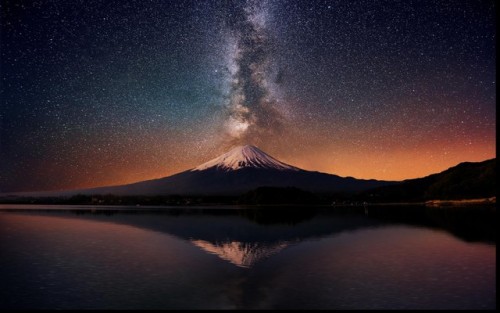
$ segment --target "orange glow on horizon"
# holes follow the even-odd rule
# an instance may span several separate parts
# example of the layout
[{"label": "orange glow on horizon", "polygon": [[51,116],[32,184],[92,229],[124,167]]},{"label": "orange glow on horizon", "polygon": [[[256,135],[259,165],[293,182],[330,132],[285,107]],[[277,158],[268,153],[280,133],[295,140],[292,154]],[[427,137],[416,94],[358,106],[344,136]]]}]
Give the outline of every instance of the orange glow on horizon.
[{"label": "orange glow on horizon", "polygon": [[[422,177],[441,172],[462,162],[479,162],[496,157],[494,145],[483,144],[466,148],[462,145],[456,145],[452,147],[441,148],[429,146],[416,150],[395,150],[391,151],[369,150],[355,152],[350,148],[321,147],[306,154],[302,151],[288,156],[282,151],[262,148],[267,153],[281,161],[305,170],[316,171],[347,177],[348,176],[360,179],[395,180],[402,180]],[[221,152],[216,152],[214,156],[193,155],[192,158],[174,159],[166,157],[162,160],[157,156],[155,162],[143,162],[153,157],[144,155],[130,154],[130,160],[124,164],[120,162],[116,162],[104,167],[99,165],[99,159],[94,163],[89,163],[89,168],[83,173],[72,173],[82,183],[67,187],[61,186],[60,190],[86,188],[126,184],[165,177],[191,169],[200,164],[218,156]],[[45,175],[53,175],[57,170],[49,167],[39,169]],[[165,164],[163,167],[157,164]]]}]

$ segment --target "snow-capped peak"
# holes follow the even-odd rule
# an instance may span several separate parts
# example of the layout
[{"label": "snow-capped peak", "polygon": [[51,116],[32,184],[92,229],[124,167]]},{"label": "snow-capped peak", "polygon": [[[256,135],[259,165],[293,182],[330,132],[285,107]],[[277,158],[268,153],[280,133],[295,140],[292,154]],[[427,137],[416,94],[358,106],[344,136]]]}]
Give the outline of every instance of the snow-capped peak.
[{"label": "snow-capped peak", "polygon": [[277,169],[275,170],[299,170],[299,169],[281,162],[275,159],[256,147],[251,145],[246,145],[244,146],[239,146],[222,155],[195,168],[191,171],[200,171],[212,168],[229,171],[244,168]]}]

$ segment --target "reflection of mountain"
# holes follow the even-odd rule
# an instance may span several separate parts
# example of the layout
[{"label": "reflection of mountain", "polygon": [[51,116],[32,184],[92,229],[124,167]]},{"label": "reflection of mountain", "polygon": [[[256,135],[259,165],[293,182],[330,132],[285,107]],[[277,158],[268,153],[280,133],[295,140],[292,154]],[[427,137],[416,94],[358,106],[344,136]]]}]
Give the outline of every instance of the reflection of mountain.
[{"label": "reflection of mountain", "polygon": [[[224,215],[214,209],[213,214],[184,214],[171,218],[153,218],[140,215],[131,217],[116,215],[120,222],[125,222],[132,225],[164,232],[190,242],[199,248],[239,267],[248,268],[265,259],[281,251],[292,244],[297,244],[303,241],[312,240],[324,237],[332,236],[339,233],[366,227],[374,227],[383,223],[359,216],[324,215],[313,217],[314,213],[310,214],[301,222],[295,221],[295,225],[288,223],[282,224],[276,223],[280,215],[285,221],[289,220],[287,210],[276,210],[270,212],[263,210],[227,210],[225,214],[240,214],[238,215]],[[274,224],[260,224],[253,221],[262,221],[275,220]]]},{"label": "reflection of mountain", "polygon": [[[362,215],[340,215],[324,214],[314,215],[316,210],[309,208],[309,213],[304,215],[304,211],[300,211],[300,217],[296,211],[295,218],[291,219],[289,215],[294,216],[293,209],[250,210],[198,210],[194,209],[148,212],[142,211],[123,211],[110,215],[108,210],[104,210],[100,213],[94,210],[79,210],[72,213],[64,212],[56,213],[76,217],[73,213],[77,213],[79,217],[95,220],[123,224],[165,233],[187,241],[206,252],[213,254],[239,267],[248,268],[294,244],[309,240],[315,240],[358,229],[383,225],[383,222],[369,219]],[[52,211],[45,214],[56,214]]]},{"label": "reflection of mountain", "polygon": [[259,243],[246,243],[233,241],[212,243],[204,240],[190,240],[194,245],[212,254],[214,254],[227,261],[238,266],[246,268],[250,267],[260,260],[268,257],[279,252],[288,246],[288,242],[275,243],[271,244]]},{"label": "reflection of mountain", "polygon": [[[173,218],[159,218],[148,220],[139,215],[132,218],[127,218],[127,222],[139,227],[158,230],[188,241],[201,249],[235,265],[244,268],[249,268],[269,257],[278,253],[293,244],[297,244],[303,241],[314,240],[325,237],[329,237],[344,232],[358,229],[383,225],[383,222],[369,219],[364,216],[356,215],[321,214],[315,215],[315,209],[310,209],[306,215],[307,207],[302,210],[285,209],[253,210],[224,210],[214,210],[208,214],[182,214]],[[289,223],[291,216],[295,216],[294,223]],[[285,223],[279,223],[280,216]],[[119,221],[123,221],[126,217],[122,216]],[[302,221],[298,220],[302,217]]]},{"label": "reflection of mountain", "polygon": [[[248,268],[267,258],[303,241],[316,240],[321,238],[335,236],[343,233],[362,229],[392,225],[412,225],[446,230],[459,238],[472,241],[496,242],[495,210],[476,208],[471,209],[465,208],[436,209],[414,206],[407,207],[395,206],[374,206],[365,208],[356,207],[328,209],[298,208],[274,208],[240,210],[236,209],[164,209],[151,211],[126,209],[118,212],[108,208],[101,209],[89,208],[70,211],[60,211],[50,210],[46,212],[27,209],[27,214],[44,214],[75,217],[95,220],[128,225],[168,234],[189,242],[199,248],[239,267]],[[18,208],[15,212],[21,212]]]}]

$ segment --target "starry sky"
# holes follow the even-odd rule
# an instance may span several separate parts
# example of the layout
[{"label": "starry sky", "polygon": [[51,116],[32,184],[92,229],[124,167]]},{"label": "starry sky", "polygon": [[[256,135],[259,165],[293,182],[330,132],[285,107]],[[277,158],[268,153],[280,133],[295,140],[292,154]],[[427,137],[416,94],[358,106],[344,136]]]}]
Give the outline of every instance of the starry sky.
[{"label": "starry sky", "polygon": [[496,125],[495,1],[373,0],[342,1],[324,0],[229,1],[225,0],[86,0],[48,1],[2,0],[0,10],[0,192],[54,190],[121,184],[166,176],[192,168],[217,156],[235,145],[253,144],[282,161],[305,169],[356,177],[395,180],[420,177],[443,170],[464,161],[480,161],[495,157]]}]

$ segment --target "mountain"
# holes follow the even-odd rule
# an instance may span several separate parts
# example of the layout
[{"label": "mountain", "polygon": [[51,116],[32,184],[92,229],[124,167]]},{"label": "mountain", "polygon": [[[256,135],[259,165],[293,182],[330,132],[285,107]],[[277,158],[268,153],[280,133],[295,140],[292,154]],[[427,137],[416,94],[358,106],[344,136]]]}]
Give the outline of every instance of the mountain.
[{"label": "mountain", "polygon": [[[392,184],[393,182],[370,180],[363,180],[323,173],[303,170],[279,161],[254,146],[247,145],[237,147],[218,157],[192,169],[168,177],[118,186],[105,187],[57,192],[58,196],[69,196],[77,194],[95,195],[99,194],[128,195],[195,195],[199,196],[220,195],[239,195],[262,186],[273,187],[296,187],[311,192],[331,193],[342,192],[357,192],[380,186]],[[56,196],[55,192],[49,193],[30,193],[31,196]]]},{"label": "mountain", "polygon": [[492,159],[480,162],[467,162],[461,163],[442,172],[421,178],[406,180],[397,184],[376,188],[362,193],[361,197],[368,201],[391,202],[415,202],[439,199],[440,200],[453,200],[468,199],[487,198],[496,196],[496,159]]}]

